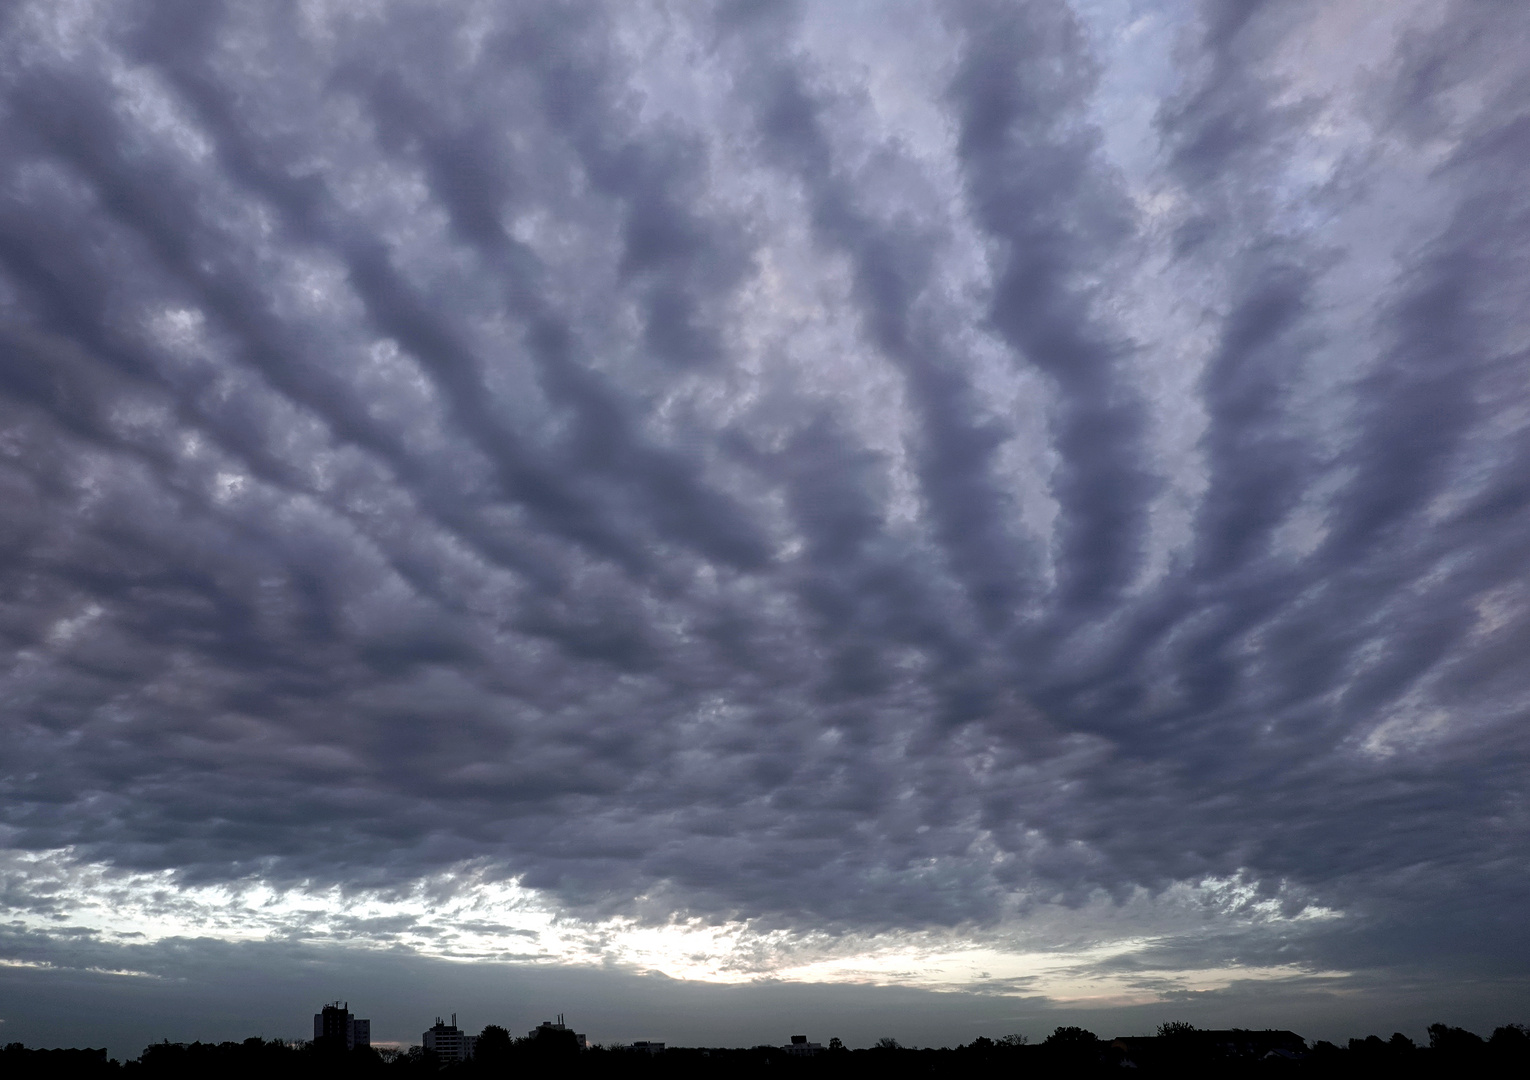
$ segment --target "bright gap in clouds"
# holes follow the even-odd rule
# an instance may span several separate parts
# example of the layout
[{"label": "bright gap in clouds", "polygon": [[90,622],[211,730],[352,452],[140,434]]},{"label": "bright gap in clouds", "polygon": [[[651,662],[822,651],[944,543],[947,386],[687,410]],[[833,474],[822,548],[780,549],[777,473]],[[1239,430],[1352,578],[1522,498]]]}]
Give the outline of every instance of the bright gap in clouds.
[{"label": "bright gap in clouds", "polygon": [[[68,936],[82,933],[100,944],[141,945],[164,941],[284,941],[388,950],[398,948],[432,959],[619,968],[707,982],[738,983],[762,980],[857,984],[1047,997],[1059,1003],[1122,1005],[1157,1000],[1167,993],[1221,989],[1234,982],[1345,976],[1294,963],[1157,968],[1143,958],[1169,941],[1234,929],[1254,935],[1293,924],[1337,919],[1340,913],[1234,878],[1176,885],[1154,898],[1142,893],[1121,903],[1102,896],[1078,909],[1038,904],[993,926],[840,934],[760,927],[747,921],[682,920],[653,925],[622,917],[591,921],[560,914],[555,900],[511,881],[487,880],[482,867],[465,865],[387,892],[244,883],[187,886],[170,873],[134,873],[78,861],[67,851],[7,855],[0,880],[10,901],[0,914],[16,930]],[[17,960],[18,965],[50,967],[47,961]]]}]

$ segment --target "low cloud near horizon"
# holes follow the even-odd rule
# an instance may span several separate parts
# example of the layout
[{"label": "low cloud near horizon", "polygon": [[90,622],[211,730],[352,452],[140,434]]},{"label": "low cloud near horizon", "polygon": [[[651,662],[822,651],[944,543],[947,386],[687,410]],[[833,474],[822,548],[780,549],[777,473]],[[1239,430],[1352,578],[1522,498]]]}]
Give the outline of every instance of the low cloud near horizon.
[{"label": "low cloud near horizon", "polygon": [[39,0],[0,7],[0,1039],[93,1040],[70,1010],[112,1010],[151,984],[203,986],[214,957],[234,956],[252,984],[308,991],[301,968],[356,1004],[384,961],[480,1002],[492,971],[520,986],[611,986],[594,1010],[625,1038],[619,1002],[730,984],[716,1025],[742,1033],[793,988],[848,1018],[877,1001],[936,1017],[913,1042],[970,1038],[956,1017],[1192,1015],[1265,1027],[1267,1016],[1530,1021],[1530,578],[1530,75],[1530,7],[1463,2],[957,2],[504,4]]}]

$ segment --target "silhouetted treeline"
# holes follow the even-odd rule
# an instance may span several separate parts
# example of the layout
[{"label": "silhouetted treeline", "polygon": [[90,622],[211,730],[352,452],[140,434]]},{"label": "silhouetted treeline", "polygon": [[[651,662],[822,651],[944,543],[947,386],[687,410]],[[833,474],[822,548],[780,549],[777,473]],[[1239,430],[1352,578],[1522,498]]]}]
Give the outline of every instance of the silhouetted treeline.
[{"label": "silhouetted treeline", "polygon": [[1441,1024],[1430,1026],[1428,1044],[1420,1046],[1401,1034],[1351,1039],[1345,1047],[1322,1041],[1309,1045],[1289,1032],[1240,1030],[1202,1031],[1185,1024],[1165,1024],[1157,1036],[1104,1040],[1079,1027],[1059,1028],[1041,1043],[1030,1044],[1016,1035],[993,1041],[983,1036],[956,1048],[907,1049],[888,1037],[869,1049],[847,1050],[837,1043],[815,1056],[795,1056],[782,1047],[729,1048],[673,1048],[654,1054],[609,1046],[580,1050],[572,1036],[514,1039],[500,1026],[487,1027],[479,1038],[477,1057],[464,1063],[444,1063],[423,1048],[335,1050],[310,1043],[250,1039],[240,1042],[150,1045],[137,1060],[121,1063],[107,1058],[104,1049],[38,1050],[14,1042],[0,1051],[0,1076],[10,1079],[107,1076],[145,1080],[361,1077],[394,1080],[428,1076],[436,1080],[477,1080],[542,1077],[643,1078],[823,1076],[847,1078],[931,1077],[998,1078],[1106,1075],[1121,1076],[1124,1067],[1136,1075],[1191,1076],[1530,1077],[1530,1035],[1521,1024],[1498,1027],[1489,1038]]}]

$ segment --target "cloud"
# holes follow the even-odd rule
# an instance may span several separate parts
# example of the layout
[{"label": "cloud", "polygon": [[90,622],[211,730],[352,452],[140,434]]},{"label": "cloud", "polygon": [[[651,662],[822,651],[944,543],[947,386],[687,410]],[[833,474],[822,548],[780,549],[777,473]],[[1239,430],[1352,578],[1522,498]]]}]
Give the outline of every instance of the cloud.
[{"label": "cloud", "polygon": [[[590,935],[588,956],[631,957],[641,933],[744,927],[722,969],[858,971],[974,946],[1032,959],[1049,933],[1079,954],[1120,944],[1160,990],[1179,972],[1357,972],[1425,955],[1448,977],[1524,955],[1524,781],[1525,334],[1524,17],[1503,7],[1205,4],[1191,14],[1147,4],[611,7],[449,11],[402,2],[361,9],[237,4],[14,5],[0,49],[0,625],[5,733],[0,823],[14,852],[55,852],[106,897],[117,873],[173,894],[222,889],[308,896],[339,934],[437,954],[443,930],[389,904],[433,890],[467,905],[502,888]],[[46,918],[59,900],[27,862],[6,902],[19,919]],[[463,910],[478,936],[526,958],[525,925]],[[1206,900],[1191,929],[1175,912],[1218,882],[1237,883],[1238,905]],[[248,909],[218,933],[287,934]],[[1045,965],[1000,974],[1028,993]]]}]

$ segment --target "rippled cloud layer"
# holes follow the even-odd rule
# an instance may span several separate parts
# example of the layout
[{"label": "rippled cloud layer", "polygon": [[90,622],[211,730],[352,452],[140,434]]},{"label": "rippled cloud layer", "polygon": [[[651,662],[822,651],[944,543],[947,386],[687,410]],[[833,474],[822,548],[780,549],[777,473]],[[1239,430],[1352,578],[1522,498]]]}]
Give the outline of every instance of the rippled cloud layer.
[{"label": "rippled cloud layer", "polygon": [[[1252,2],[546,4],[50,2],[8,6],[0,46],[0,810],[16,963],[51,963],[34,936],[62,922],[94,935],[331,936],[529,963],[622,962],[684,976],[899,980],[893,956],[922,955],[942,987],[990,978],[1057,995],[1056,949],[1095,980],[1115,966],[1181,989],[1213,970],[1270,978],[1420,963],[1448,978],[1526,964],[1530,527],[1529,11],[1512,4]],[[1002,972],[929,959],[970,950],[1011,958]]]}]

